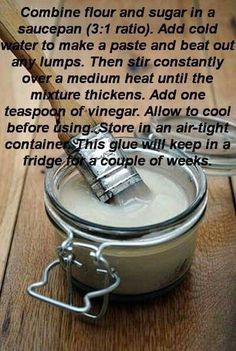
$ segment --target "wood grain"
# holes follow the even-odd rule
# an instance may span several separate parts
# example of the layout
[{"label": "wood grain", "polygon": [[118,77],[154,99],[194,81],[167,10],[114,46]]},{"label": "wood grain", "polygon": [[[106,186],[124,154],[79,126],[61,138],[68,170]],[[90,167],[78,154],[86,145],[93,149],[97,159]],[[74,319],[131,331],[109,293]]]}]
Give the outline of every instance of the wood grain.
[{"label": "wood grain", "polygon": [[[235,322],[236,318],[235,306],[236,300],[235,290],[236,266],[236,238],[235,234],[236,222],[231,194],[227,177],[209,178],[209,202],[207,212],[199,232],[196,252],[192,268],[182,285],[164,297],[146,303],[126,304],[111,304],[107,316],[97,324],[82,323],[76,316],[41,303],[27,296],[25,292],[28,284],[39,279],[43,268],[48,261],[55,257],[54,229],[46,217],[43,204],[43,169],[31,167],[28,171],[21,201],[1,297],[0,314],[0,351],[18,351],[33,350],[37,351],[72,350],[92,351],[96,350],[113,351],[230,351],[236,348]],[[61,299],[65,294],[65,281],[62,271],[58,269],[51,277],[50,289]],[[190,6],[188,1],[165,1],[165,7]],[[78,1],[66,0],[65,6],[78,6]],[[113,1],[100,1],[98,5],[112,7]],[[151,3],[153,7],[164,6],[159,0]],[[119,6],[128,7],[127,1],[120,1]],[[209,94],[209,105],[213,105],[213,97]],[[80,6],[87,6],[87,1],[81,1]],[[218,0],[213,7],[218,6]]]},{"label": "wood grain", "polygon": [[[232,75],[236,75],[235,59],[236,61],[236,54],[235,50],[221,50],[217,52],[209,47],[208,56],[217,54],[220,58],[224,58],[225,61],[221,69],[214,73],[214,83],[213,85],[216,99],[215,103],[217,107],[223,106],[222,107],[230,105],[232,106],[232,119],[236,120],[236,115],[235,92],[236,84],[234,79],[232,79]],[[198,5],[205,11],[211,8],[216,8],[216,17],[209,19],[205,18],[202,22],[206,24],[208,22],[212,24],[218,22],[219,28],[216,36],[214,36],[214,42],[223,42],[226,44],[231,41],[235,39],[235,29],[233,25],[233,19],[236,18],[236,8],[234,2],[230,0],[226,0],[223,2],[217,1],[217,7],[215,6],[216,2],[214,0],[210,0],[206,1],[200,0]]]},{"label": "wood grain", "polygon": [[[32,34],[23,35],[18,33],[18,29],[21,25],[26,27],[30,24],[25,19],[21,17],[17,8],[11,0],[2,0],[1,4],[2,8],[0,15],[0,38],[7,43],[11,43],[20,42],[24,40],[25,42],[38,43],[38,38]],[[15,56],[19,59],[35,61],[34,65],[30,68],[26,67],[29,72],[34,76],[45,76],[51,78],[47,81],[38,81],[43,91],[53,92],[58,90],[64,93],[65,89],[63,85],[55,82],[56,78],[54,70],[49,67],[42,67],[40,64],[41,57],[46,57],[38,44],[34,50],[13,50]],[[62,116],[61,118],[57,118],[58,122],[63,125],[65,124],[76,123],[76,118],[71,116],[70,113],[71,109],[75,108],[79,109],[80,105],[75,101],[71,99],[69,100],[63,100],[49,99],[50,103],[52,107],[58,110],[64,108],[67,112],[66,116]],[[95,121],[87,115],[87,113],[83,112],[80,117],[80,124],[88,124],[95,125]],[[62,142],[70,140],[73,135],[60,133],[59,136]]]},{"label": "wood grain", "polygon": [[[97,349],[123,351],[148,350],[189,350],[193,351],[206,350],[233,350],[236,341],[234,332],[235,312],[235,258],[236,249],[235,228],[236,222],[227,180],[218,178],[210,180],[210,199],[207,214],[199,232],[198,243],[193,266],[186,279],[180,287],[163,298],[154,300],[149,303],[123,305],[110,305],[108,314],[103,320],[94,325],[81,322],[78,317],[36,301],[26,296],[25,291],[28,284],[41,276],[42,268],[46,262],[55,256],[54,231],[50,223],[46,220],[43,207],[42,188],[33,186],[35,181],[39,184],[43,179],[43,175],[39,171],[35,172],[31,167],[27,179],[27,187],[34,190],[24,192],[16,229],[16,234],[12,248],[2,295],[0,311],[1,319],[1,350],[12,350],[13,344],[16,350],[67,350],[80,349],[88,351]],[[59,298],[65,295],[64,282],[61,271],[57,271],[51,278],[51,288]],[[34,202],[30,201],[34,196]],[[26,213],[31,214],[27,218]]]},{"label": "wood grain", "polygon": [[230,181],[233,193],[235,207],[236,209],[236,176],[232,176],[234,177],[231,177]]},{"label": "wood grain", "polygon": [[[38,102],[31,101],[28,97],[33,88],[33,84],[27,84],[22,88],[21,80],[22,76],[28,72],[23,68],[11,69],[11,60],[13,59],[13,55],[9,52],[5,52],[1,51],[1,82],[2,86],[0,96],[1,96],[0,107],[2,117],[0,126],[1,130],[0,161],[1,166],[0,171],[0,176],[1,180],[0,185],[1,202],[0,211],[0,231],[1,235],[0,240],[0,288],[2,282],[5,266],[7,259],[19,205],[25,177],[27,169],[22,166],[22,157],[28,153],[24,150],[11,150],[10,152],[5,149],[4,145],[7,140],[13,140],[11,136],[5,132],[9,121],[3,117],[5,106],[20,107],[36,107]],[[31,140],[32,135],[28,135],[14,134],[14,140]],[[15,124],[20,123],[20,117],[11,117],[11,123]],[[19,6],[25,6],[29,2],[26,0],[19,0],[18,2]],[[35,1],[36,6],[43,3],[40,1]],[[57,5],[58,1],[53,0],[52,5]],[[25,118],[25,122],[29,121],[33,122],[29,119]],[[48,23],[52,23],[51,19]]]},{"label": "wood grain", "polygon": [[[121,57],[126,63],[128,59],[140,56],[155,58],[170,57],[165,51],[151,51],[148,47],[143,54],[142,51],[133,52],[127,51],[116,51],[110,54],[104,51],[103,57],[108,58],[117,59]],[[102,74],[124,74],[124,67],[91,67],[88,56],[91,56],[85,51],[81,51],[79,55],[84,65],[83,70],[84,74],[90,74],[97,70]],[[90,36],[89,41],[92,41],[96,48],[100,40],[105,42],[108,47],[112,41],[124,42],[140,40],[140,36],[135,34],[130,37],[119,34],[115,36],[111,34],[112,35]],[[113,100],[111,105],[116,108],[121,107],[132,107],[136,106],[140,108],[140,118],[136,117],[132,118],[132,122],[137,125],[140,120],[148,121],[150,117],[143,117],[147,105],[140,101],[131,102],[128,100]],[[107,84],[93,83],[95,84],[86,84],[80,85],[81,97],[81,104],[90,107],[95,107],[101,104],[99,100],[91,100],[89,101],[84,99],[84,93],[88,88],[108,90],[112,88]],[[171,85],[167,84],[161,84],[158,89],[163,90],[167,88],[172,89],[178,88],[179,91],[188,90],[194,87],[195,90],[201,90],[202,86],[196,86],[188,82],[187,86],[176,84]],[[164,107],[180,107],[184,109],[189,105],[189,101],[184,101],[177,98],[175,101],[167,100],[163,100],[158,103]],[[142,92],[147,100],[153,90],[153,84],[129,84],[128,87],[130,91],[137,90],[137,86],[142,88]],[[142,39],[149,44],[154,41],[173,41],[173,35],[167,36],[154,34]],[[135,71],[129,70],[127,66],[125,72],[132,74],[150,74],[153,72],[158,72],[158,69],[150,65],[144,68],[137,68]],[[166,67],[161,67],[161,74],[175,74],[185,72],[185,68],[175,67],[170,68]],[[214,106],[210,86],[206,86],[207,98],[207,105]],[[121,0],[118,4],[113,1],[114,6],[118,9],[128,7],[127,1]],[[178,1],[167,0],[165,3],[166,8],[176,8]],[[73,0],[66,0],[65,4],[69,8],[74,8],[77,2]],[[98,18],[95,22],[105,26],[109,20],[102,18]],[[204,52],[191,52],[191,57],[204,57]],[[99,0],[100,8],[106,8],[108,3],[106,0]],[[80,8],[82,12],[88,5],[86,1],[80,1]],[[101,102],[103,107],[111,107],[110,100],[105,100]],[[155,28],[157,27],[157,19],[149,19],[149,23]],[[130,18],[125,18],[121,21],[125,26],[130,24]],[[167,23],[172,24],[176,21],[178,25],[182,23],[181,19],[173,19]],[[121,92],[123,88],[127,90],[127,84],[120,82],[119,89]],[[119,19],[115,17],[111,20],[114,26],[119,24]],[[189,5],[189,1],[181,1],[181,6],[187,8]],[[153,2],[149,0],[145,2],[146,7],[152,8]],[[80,25],[87,24],[88,19],[80,18]],[[63,72],[65,78],[72,70],[66,72],[59,68],[57,72]],[[202,105],[202,101],[194,101],[194,105],[200,108]],[[189,76],[196,71],[193,67],[188,68]],[[175,57],[181,56],[180,49],[175,49]],[[76,58],[78,55],[77,51],[71,51],[71,57]],[[66,52],[57,52],[58,57],[65,57]],[[199,35],[195,34],[191,36],[193,41],[199,39]],[[79,89],[77,84],[69,84],[68,86],[75,89]],[[135,22],[142,24],[143,18],[136,18]],[[68,40],[68,36],[61,35],[61,40]],[[71,19],[71,24],[76,24],[78,19]],[[78,39],[87,39],[85,35],[80,35]],[[110,117],[103,117],[103,120],[109,121]],[[67,24],[66,19],[62,19],[62,24]],[[190,36],[186,33],[185,38],[190,40]],[[157,7],[161,3],[157,1],[154,3]],[[201,71],[207,73],[206,68]],[[98,51],[97,56],[102,54]],[[93,5],[92,0],[89,5]],[[180,41],[180,36],[176,38]],[[125,123],[122,119],[120,123]],[[73,41],[77,38],[70,39]],[[119,124],[119,120],[115,121]]]},{"label": "wood grain", "polygon": [[[224,58],[225,60],[223,67],[214,74],[214,84],[212,84],[214,105],[217,107],[224,107],[231,106],[231,115],[228,119],[236,123],[236,105],[235,101],[236,81],[231,77],[236,75],[236,50],[223,50],[217,53],[220,58]],[[217,21],[219,24],[219,29],[215,41],[218,41],[226,43],[230,42],[235,39],[236,29],[236,8],[235,3],[230,0],[227,0],[223,2],[217,1],[216,13]],[[206,1],[200,0],[198,5],[205,11],[215,7],[215,1],[210,0]],[[236,175],[230,179],[232,190],[232,196],[236,198]],[[210,49],[207,53],[209,55],[214,55],[216,52]],[[216,22],[215,18],[208,21],[212,24]],[[207,23],[205,19],[204,23]],[[210,73],[211,69],[209,69]]]}]

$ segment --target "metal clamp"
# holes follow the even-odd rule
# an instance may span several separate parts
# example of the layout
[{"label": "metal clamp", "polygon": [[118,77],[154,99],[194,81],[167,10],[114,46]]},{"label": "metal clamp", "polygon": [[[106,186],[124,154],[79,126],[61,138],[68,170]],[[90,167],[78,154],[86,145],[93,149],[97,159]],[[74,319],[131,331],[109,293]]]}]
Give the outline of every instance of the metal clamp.
[{"label": "metal clamp", "polygon": [[[109,295],[112,291],[118,287],[120,283],[120,278],[109,265],[107,261],[102,254],[97,255],[98,249],[95,245],[84,243],[74,242],[71,233],[70,236],[57,248],[58,258],[47,265],[43,273],[41,281],[32,284],[27,288],[27,292],[33,297],[53,305],[70,311],[91,319],[99,319],[104,315],[108,307]],[[76,247],[87,248],[91,250],[90,255],[96,267],[96,271],[105,275],[104,284],[104,288],[87,293],[83,298],[84,305],[82,307],[74,306],[73,301],[72,272],[72,264],[80,267],[83,265],[79,260],[74,257],[73,250]],[[55,299],[44,295],[36,291],[39,288],[46,286],[49,281],[49,272],[55,267],[62,263],[66,270],[67,278],[67,303]],[[103,301],[101,306],[100,313],[96,314],[91,313],[92,305],[91,300],[98,297],[103,297]]]}]

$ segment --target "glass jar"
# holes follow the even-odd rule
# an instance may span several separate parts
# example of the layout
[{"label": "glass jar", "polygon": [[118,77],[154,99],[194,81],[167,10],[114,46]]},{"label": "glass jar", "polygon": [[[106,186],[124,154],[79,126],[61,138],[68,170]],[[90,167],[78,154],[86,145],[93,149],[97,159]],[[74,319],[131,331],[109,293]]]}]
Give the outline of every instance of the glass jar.
[{"label": "glass jar", "polygon": [[[55,229],[58,247],[58,258],[46,268],[42,281],[31,285],[27,290],[31,295],[52,304],[96,319],[105,313],[107,306],[109,292],[113,298],[124,299],[133,299],[148,297],[162,293],[177,285],[183,278],[191,265],[195,248],[197,229],[206,209],[207,201],[207,189],[206,178],[201,168],[196,166],[167,166],[167,158],[183,155],[181,152],[173,153],[169,150],[143,149],[141,139],[129,139],[137,141],[139,147],[135,150],[125,150],[128,157],[143,156],[146,160],[163,155],[163,162],[160,166],[153,168],[156,172],[160,172],[180,186],[186,196],[188,203],[187,208],[173,217],[161,222],[149,225],[135,227],[135,225],[128,227],[107,226],[85,220],[67,210],[60,201],[60,192],[63,187],[79,170],[73,166],[68,166],[66,161],[60,166],[55,167],[46,173],[45,182],[45,206],[47,214]],[[59,264],[67,271],[69,302],[64,303],[37,293],[37,288],[47,284],[49,270]],[[84,300],[84,306],[80,307],[73,306],[72,297],[72,288],[73,284],[83,289],[86,293]],[[97,316],[91,313],[91,299],[97,296],[103,296],[103,304],[100,312]]]},{"label": "glass jar", "polygon": [[[134,136],[141,138],[146,138],[150,140],[156,140],[154,139],[164,140],[166,145],[170,145],[172,138],[178,142],[192,142],[201,143],[200,147],[193,151],[190,149],[185,148],[184,151],[189,158],[193,158],[195,156],[208,158],[208,163],[202,167],[207,175],[220,176],[231,176],[236,175],[236,124],[234,120],[229,118],[225,119],[213,116],[204,116],[200,114],[194,117],[189,117],[185,115],[177,116],[169,116],[165,117],[161,116],[154,116],[150,118],[148,131],[144,132],[139,132],[137,128]],[[180,125],[185,126],[187,129],[177,133],[175,128]],[[168,130],[165,131],[165,126],[171,126],[171,132]],[[188,130],[187,125],[191,125],[195,128]],[[156,130],[157,126],[162,131],[158,132]],[[214,127],[216,132],[212,132]],[[201,124],[200,132],[198,129]],[[217,147],[213,145],[217,143]],[[224,145],[225,142],[228,146]]]}]

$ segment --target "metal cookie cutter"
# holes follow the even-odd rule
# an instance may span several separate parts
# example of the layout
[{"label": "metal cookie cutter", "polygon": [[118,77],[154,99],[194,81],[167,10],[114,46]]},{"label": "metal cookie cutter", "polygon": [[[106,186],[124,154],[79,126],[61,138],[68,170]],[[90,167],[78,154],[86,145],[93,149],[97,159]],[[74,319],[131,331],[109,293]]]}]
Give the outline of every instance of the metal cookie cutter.
[{"label": "metal cookie cutter", "polygon": [[[110,158],[110,157],[118,159],[119,158],[126,157],[121,149],[114,152],[110,152],[110,143],[115,140],[111,134],[107,132],[107,133],[100,132],[100,125],[93,127],[89,135],[84,138],[80,136],[73,137],[70,141],[66,143],[64,148],[67,154],[71,156],[74,162],[78,164],[81,172],[88,182],[93,192],[102,202],[106,202],[135,183],[143,181],[133,166],[125,168],[121,166],[102,165],[101,162],[102,158],[106,157]],[[101,139],[105,145],[103,149],[95,148],[97,149],[85,147],[88,142],[100,141]],[[89,162],[91,158],[95,158],[97,160],[96,165],[91,165]]]}]

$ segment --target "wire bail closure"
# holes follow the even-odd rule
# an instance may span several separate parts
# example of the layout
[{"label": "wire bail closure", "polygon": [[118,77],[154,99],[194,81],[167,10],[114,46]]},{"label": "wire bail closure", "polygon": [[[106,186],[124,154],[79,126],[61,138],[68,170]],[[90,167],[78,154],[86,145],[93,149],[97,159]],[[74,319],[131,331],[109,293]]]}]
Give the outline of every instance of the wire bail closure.
[{"label": "wire bail closure", "polygon": [[[48,264],[43,272],[41,281],[32,284],[26,289],[29,295],[42,301],[50,304],[78,314],[86,318],[96,320],[101,318],[107,311],[109,299],[109,294],[118,287],[120,283],[120,279],[116,272],[109,265],[109,264],[102,254],[103,248],[100,248],[88,243],[74,242],[73,232],[68,226],[66,231],[68,235],[67,238],[57,249],[58,258]],[[96,271],[105,275],[104,282],[104,287],[101,289],[86,293],[83,298],[84,305],[80,307],[73,304],[72,266],[75,265],[78,267],[82,267],[83,263],[76,259],[74,253],[74,248],[78,248],[76,247],[90,249],[90,256],[93,262],[96,267]],[[61,264],[65,267],[67,280],[67,302],[60,301],[51,297],[46,296],[36,290],[49,284],[49,274],[51,270]],[[99,313],[96,314],[91,312],[92,308],[92,304],[91,300],[98,297],[103,297],[103,299]],[[61,226],[66,226],[66,223],[60,222]]]}]

